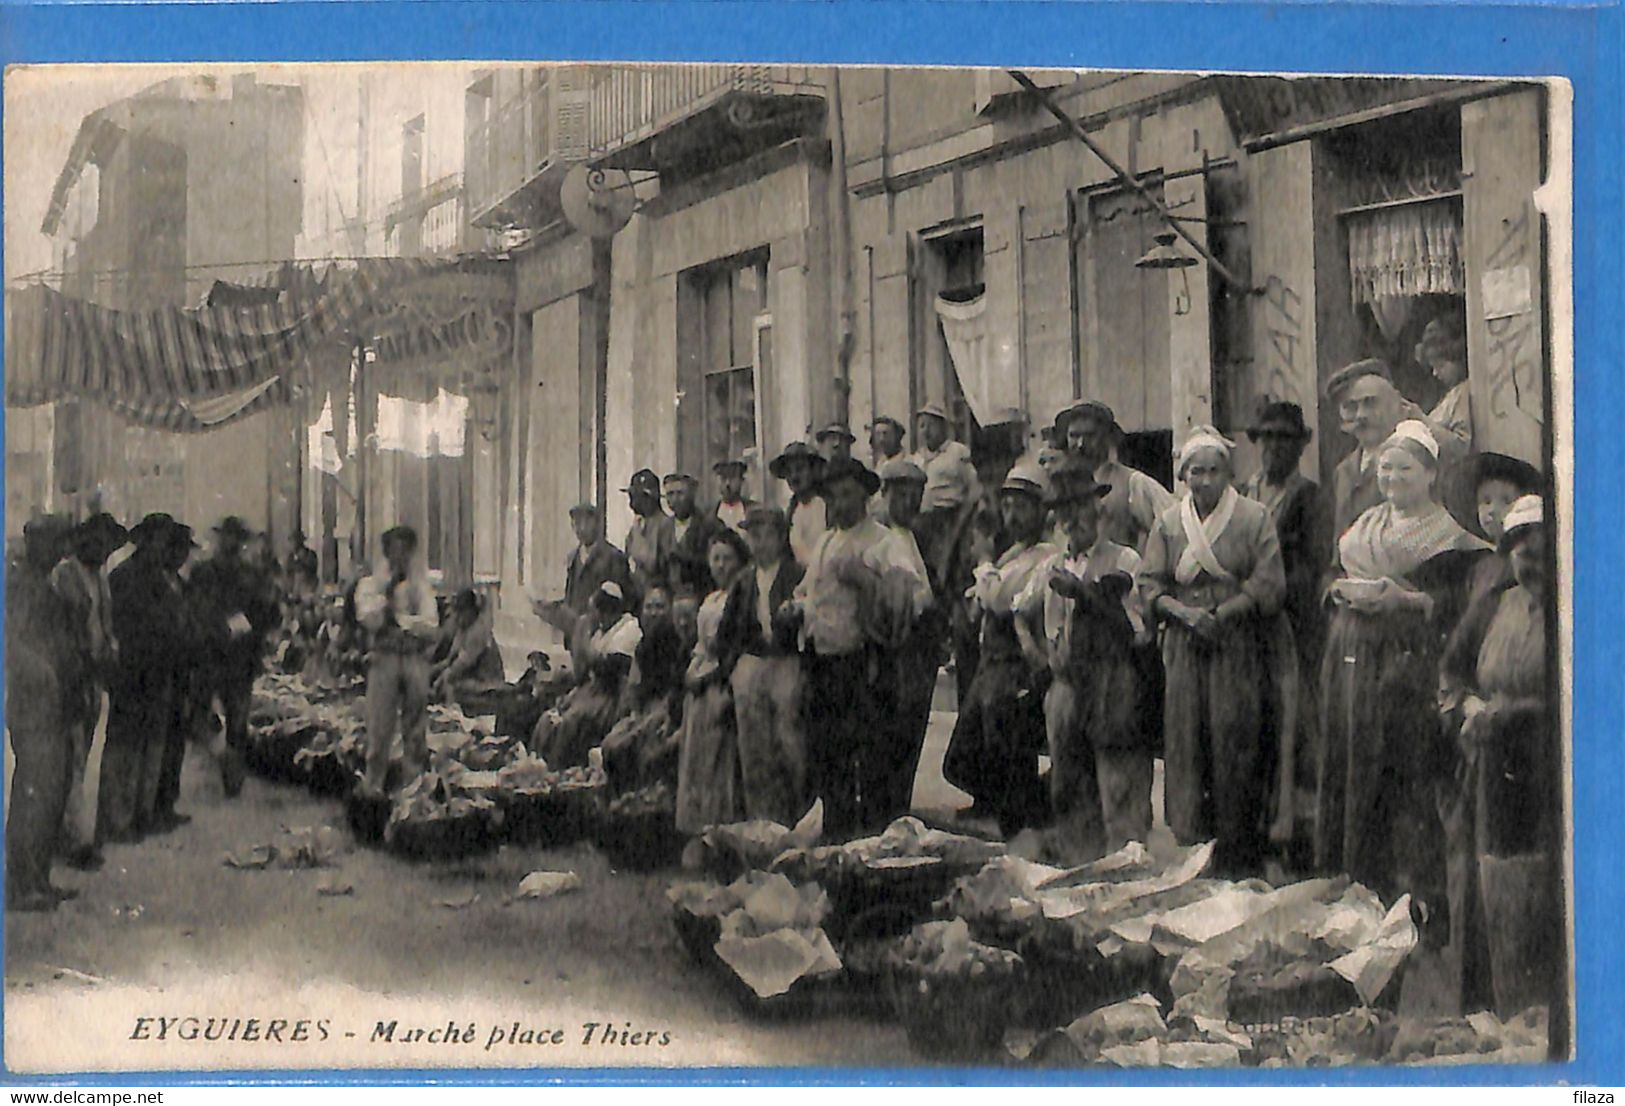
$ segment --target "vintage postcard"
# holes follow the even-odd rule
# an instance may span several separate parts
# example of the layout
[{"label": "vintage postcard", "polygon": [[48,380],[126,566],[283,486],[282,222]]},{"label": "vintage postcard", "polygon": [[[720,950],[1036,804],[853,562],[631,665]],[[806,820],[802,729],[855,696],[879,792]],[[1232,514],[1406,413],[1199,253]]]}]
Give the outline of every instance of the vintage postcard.
[{"label": "vintage postcard", "polygon": [[1572,398],[1571,87],[1561,80],[1075,70],[534,62],[12,67],[5,75],[5,1066],[13,1073],[976,1066],[1009,1072],[1529,1063],[1570,1057],[1574,1030],[1567,681]]}]

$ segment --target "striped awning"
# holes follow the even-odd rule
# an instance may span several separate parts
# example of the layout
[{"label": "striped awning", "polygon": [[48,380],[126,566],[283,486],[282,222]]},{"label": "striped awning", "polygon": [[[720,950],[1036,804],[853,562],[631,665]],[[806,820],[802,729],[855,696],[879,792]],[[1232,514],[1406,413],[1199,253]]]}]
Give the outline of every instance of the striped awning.
[{"label": "striped awning", "polygon": [[[511,346],[512,277],[501,258],[467,258],[454,260],[374,259],[318,272],[309,265],[284,265],[268,284],[253,287],[217,284],[203,308],[121,312],[66,295],[40,284],[5,293],[5,396],[7,405],[30,406],[76,397],[101,402],[145,426],[184,432],[203,431],[292,400],[297,387],[307,379],[312,354],[331,345],[369,339],[384,370],[397,361],[455,380],[504,357]],[[387,371],[378,382],[389,392]]]}]

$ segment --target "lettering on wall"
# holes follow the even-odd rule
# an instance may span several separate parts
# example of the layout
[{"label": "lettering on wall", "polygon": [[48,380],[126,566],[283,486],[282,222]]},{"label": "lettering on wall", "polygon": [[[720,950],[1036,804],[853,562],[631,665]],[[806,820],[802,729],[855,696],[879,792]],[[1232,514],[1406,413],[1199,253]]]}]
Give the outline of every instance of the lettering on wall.
[{"label": "lettering on wall", "polygon": [[1485,373],[1488,378],[1487,394],[1492,416],[1500,420],[1516,409],[1539,420],[1542,403],[1539,342],[1529,293],[1530,253],[1530,207],[1525,203],[1515,220],[1503,220],[1502,234],[1488,258],[1481,282],[1487,340]]},{"label": "lettering on wall", "polygon": [[1265,335],[1266,394],[1276,400],[1303,404],[1302,393],[1305,310],[1303,299],[1288,283],[1278,276],[1272,275],[1265,281],[1262,298]]}]

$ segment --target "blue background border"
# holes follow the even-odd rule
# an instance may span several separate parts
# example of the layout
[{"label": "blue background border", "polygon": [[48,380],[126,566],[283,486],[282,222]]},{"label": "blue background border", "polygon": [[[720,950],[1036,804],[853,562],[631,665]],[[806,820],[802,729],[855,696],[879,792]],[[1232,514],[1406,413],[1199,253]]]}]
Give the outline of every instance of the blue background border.
[{"label": "blue background border", "polygon": [[[1109,1084],[1115,1086],[1625,1084],[1621,922],[1625,919],[1625,749],[1617,723],[1625,714],[1625,670],[1608,637],[1625,624],[1625,606],[1613,575],[1589,571],[1622,546],[1619,430],[1625,414],[1620,271],[1625,189],[1621,183],[1621,70],[1625,25],[1619,4],[1295,3],[1003,0],[349,0],[236,4],[94,4],[0,0],[0,63],[562,59],[986,65],[1567,77],[1574,84],[1576,377],[1575,384],[1575,658],[1573,688],[1577,970],[1576,1062],[1535,1067],[1188,1072],[866,1069],[556,1070],[421,1072],[168,1073],[156,1076],[82,1076],[71,1083],[121,1086],[282,1082],[314,1084],[489,1083],[750,1083]],[[6,1074],[7,1083],[69,1083]]]}]

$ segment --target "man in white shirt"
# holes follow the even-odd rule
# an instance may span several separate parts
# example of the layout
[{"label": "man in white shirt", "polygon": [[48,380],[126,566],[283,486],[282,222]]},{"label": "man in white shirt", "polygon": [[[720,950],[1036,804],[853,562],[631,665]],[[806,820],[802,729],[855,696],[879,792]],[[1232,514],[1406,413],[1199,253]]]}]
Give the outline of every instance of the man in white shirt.
[{"label": "man in white shirt", "polygon": [[[886,752],[888,767],[886,789],[877,801],[888,820],[908,813],[912,805],[912,792],[929,723],[931,706],[949,627],[934,592],[930,603],[918,611],[902,646],[896,652],[897,705],[895,714],[896,734]],[[911,460],[900,456],[888,461],[880,470],[882,497],[887,505],[885,521],[908,549],[917,574],[930,578],[911,527],[918,517],[926,479],[924,471]]]},{"label": "man in white shirt", "polygon": [[944,762],[944,778],[974,797],[973,814],[995,818],[1006,837],[1046,820],[1048,806],[1039,777],[1037,759],[1045,740],[1042,699],[1048,680],[1048,670],[1024,654],[1015,625],[1016,602],[1034,574],[1059,551],[1045,539],[1050,478],[1034,462],[1013,466],[999,491],[1002,525],[1012,542],[1002,555],[995,555],[993,535],[978,529],[971,546],[976,565],[970,597],[981,615],[980,663],[963,702]]},{"label": "man in white shirt", "polygon": [[427,767],[428,753],[426,739],[430,670],[427,648],[439,630],[435,598],[421,561],[417,558],[418,538],[413,528],[398,525],[382,534],[383,564],[358,584],[355,599],[357,619],[371,635],[366,702],[367,752],[363,790],[372,798],[384,797],[393,742],[398,727],[402,736],[406,781],[416,779]]},{"label": "man in white shirt", "polygon": [[867,501],[879,487],[879,477],[857,460],[831,462],[821,484],[830,526],[815,549],[790,611],[799,620],[806,649],[809,687],[809,785],[812,794],[825,800],[825,824],[832,840],[840,840],[882,818],[888,765],[880,744],[891,739],[893,730],[880,722],[895,709],[895,688],[887,673],[916,616],[930,601],[930,586],[899,534],[867,516]]}]

